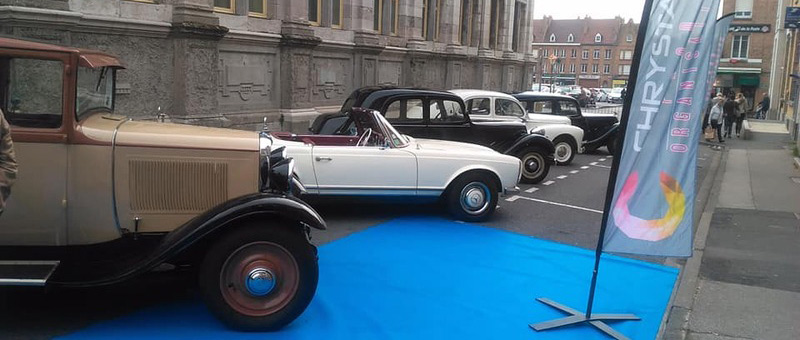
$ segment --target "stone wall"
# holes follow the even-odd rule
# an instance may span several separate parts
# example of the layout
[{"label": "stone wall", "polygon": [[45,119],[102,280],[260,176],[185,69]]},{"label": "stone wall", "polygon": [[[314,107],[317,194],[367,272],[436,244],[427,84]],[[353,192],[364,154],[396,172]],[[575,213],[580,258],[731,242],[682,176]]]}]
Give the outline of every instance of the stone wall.
[{"label": "stone wall", "polygon": [[[337,110],[355,88],[377,84],[437,89],[476,88],[510,92],[529,88],[535,66],[529,50],[511,51],[510,31],[503,33],[499,50],[489,50],[486,42],[465,46],[459,46],[458,23],[461,3],[444,3],[439,38],[424,40],[421,35],[421,0],[400,0],[398,8],[398,29],[393,34],[384,22],[381,32],[373,31],[372,1],[360,0],[344,1],[342,28],[330,28],[330,18],[322,18],[319,26],[308,24],[306,1],[267,1],[267,18],[247,16],[247,1],[237,1],[234,15],[213,12],[213,0],[154,0],[148,3],[125,0],[52,0],[48,2],[13,0],[0,0],[0,31],[4,35],[48,43],[100,50],[119,56],[126,65],[126,70],[119,72],[117,90],[117,112],[138,119],[153,119],[160,109],[176,122],[247,129],[259,128],[265,116],[272,129],[304,131],[316,115]],[[513,1],[506,1],[505,17],[512,17]],[[522,35],[524,46],[531,40]],[[477,31],[473,36],[488,36]],[[331,10],[325,7],[323,17]],[[332,2],[323,0],[326,7]]]}]

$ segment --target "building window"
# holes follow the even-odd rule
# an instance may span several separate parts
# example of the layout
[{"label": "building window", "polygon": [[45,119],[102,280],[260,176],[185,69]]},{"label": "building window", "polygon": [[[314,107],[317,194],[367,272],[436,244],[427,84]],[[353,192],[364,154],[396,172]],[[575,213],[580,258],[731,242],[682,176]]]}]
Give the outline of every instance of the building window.
[{"label": "building window", "polygon": [[603,73],[606,74],[610,74],[610,69],[611,65],[609,64],[605,64],[604,66],[604,70]]},{"label": "building window", "polygon": [[548,49],[543,49],[543,57],[546,57],[544,58],[548,57],[548,53],[549,53]]},{"label": "building window", "polygon": [[734,18],[741,19],[747,19],[752,18],[753,0],[735,0],[735,7]]},{"label": "building window", "polygon": [[602,42],[602,38],[601,34],[597,33],[594,40],[596,44],[597,43],[601,43]]},{"label": "building window", "polygon": [[566,51],[565,49],[561,49],[560,54],[560,55],[562,58],[566,57]]},{"label": "building window", "polygon": [[556,36],[553,34],[551,34],[549,40],[551,42],[555,42],[556,40]]},{"label": "building window", "polygon": [[491,0],[490,23],[490,29],[489,44],[492,49],[498,49],[499,44],[501,27],[501,23],[503,16],[505,8],[503,0]]},{"label": "building window", "polygon": [[321,21],[322,0],[308,0],[308,21],[313,25],[320,25]]},{"label": "building window", "polygon": [[589,51],[587,50],[583,50],[582,53],[582,59],[588,59],[589,57]]},{"label": "building window", "polygon": [[628,34],[626,37],[626,42],[632,42],[633,40],[633,38],[631,34]]},{"label": "building window", "polygon": [[593,64],[592,67],[592,73],[596,74],[599,73],[599,68],[598,64]]},{"label": "building window", "polygon": [[618,72],[619,70],[619,75],[629,75],[630,73],[630,71],[631,65],[619,65],[619,67]]},{"label": "building window", "polygon": [[562,73],[564,72],[564,66],[566,66],[562,63],[560,63],[559,66],[559,72]]},{"label": "building window", "polygon": [[570,64],[570,73],[574,74],[576,69],[575,64]]},{"label": "building window", "polygon": [[587,73],[587,64],[581,64],[581,73]]},{"label": "building window", "polygon": [[343,19],[343,0],[331,0],[332,7],[331,22],[331,26],[337,28],[341,28]]},{"label": "building window", "polygon": [[426,40],[435,40],[439,39],[439,12],[441,12],[442,6],[442,1],[436,1],[436,6],[431,6],[431,0],[422,0],[422,37]]},{"label": "building window", "polygon": [[571,52],[571,56],[572,58],[576,58],[577,54],[575,53],[577,53],[576,49],[572,49]]},{"label": "building window", "polygon": [[[373,21],[373,29],[379,33],[384,33],[383,27],[385,20],[389,22],[389,33],[393,34],[397,34],[398,10],[398,0],[374,0]],[[423,28],[425,24],[423,21]],[[423,3],[424,5],[427,1]]]},{"label": "building window", "polygon": [[235,0],[214,0],[214,11],[224,13],[231,13],[231,14],[235,13]]},{"label": "building window", "polygon": [[621,51],[620,52],[620,60],[631,60],[632,58],[632,51],[628,50],[623,50]]},{"label": "building window", "polygon": [[749,40],[749,36],[745,35],[735,35],[733,38],[731,56],[731,58],[736,59],[748,59]]},{"label": "building window", "polygon": [[473,19],[472,10],[472,3],[478,1],[472,0],[463,0],[461,6],[460,31],[460,42],[462,46],[470,46],[472,38],[472,17]]},{"label": "building window", "polygon": [[596,59],[600,59],[600,51],[599,49],[595,49],[593,53],[593,58]]},{"label": "building window", "polygon": [[606,49],[605,52],[605,59],[611,59],[612,57],[612,50],[610,49]]},{"label": "building window", "polygon": [[248,15],[250,16],[257,17],[266,18],[267,14],[266,9],[266,0],[249,0],[248,7]]},{"label": "building window", "polygon": [[567,39],[567,42],[572,43],[570,42],[574,42],[574,35],[570,33]]}]

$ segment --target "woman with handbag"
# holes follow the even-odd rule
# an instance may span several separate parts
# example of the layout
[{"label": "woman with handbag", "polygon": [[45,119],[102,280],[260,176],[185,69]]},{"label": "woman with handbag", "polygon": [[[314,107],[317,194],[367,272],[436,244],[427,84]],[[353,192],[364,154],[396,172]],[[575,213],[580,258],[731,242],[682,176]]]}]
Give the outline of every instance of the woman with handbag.
[{"label": "woman with handbag", "polygon": [[706,139],[710,141],[714,139],[714,133],[717,136],[719,143],[724,143],[724,142],[720,128],[723,112],[723,102],[724,101],[720,100],[712,107],[709,116],[709,123],[710,127],[707,128],[706,132]]},{"label": "woman with handbag", "polygon": [[735,103],[736,103],[735,115],[735,119],[734,121],[736,125],[735,132],[737,138],[741,138],[740,137],[743,121],[745,117],[747,102],[743,94],[741,92],[736,95]]}]

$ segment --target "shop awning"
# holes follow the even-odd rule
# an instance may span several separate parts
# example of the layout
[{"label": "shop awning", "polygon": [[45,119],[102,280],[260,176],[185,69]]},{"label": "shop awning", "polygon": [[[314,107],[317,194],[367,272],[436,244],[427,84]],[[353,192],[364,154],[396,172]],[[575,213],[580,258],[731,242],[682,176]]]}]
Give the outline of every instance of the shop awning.
[{"label": "shop awning", "polygon": [[761,68],[752,68],[732,67],[719,67],[717,73],[720,74],[728,73],[729,74],[758,74],[762,73],[762,72]]}]

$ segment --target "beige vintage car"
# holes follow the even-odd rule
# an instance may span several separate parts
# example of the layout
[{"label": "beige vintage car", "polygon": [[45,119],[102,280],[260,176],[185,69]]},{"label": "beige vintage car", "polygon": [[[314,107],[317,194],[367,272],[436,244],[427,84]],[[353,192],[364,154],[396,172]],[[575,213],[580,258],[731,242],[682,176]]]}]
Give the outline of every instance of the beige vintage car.
[{"label": "beige vintage car", "polygon": [[197,267],[198,283],[210,310],[230,327],[246,330],[273,330],[288,324],[303,312],[315,293],[318,275],[316,249],[309,241],[310,228],[325,229],[324,220],[310,207],[291,195],[294,182],[293,163],[281,149],[272,150],[272,137],[266,132],[252,132],[133,120],[114,114],[115,72],[122,67],[118,58],[99,52],[0,38],[0,106],[10,124],[18,161],[18,175],[4,212],[0,217],[0,285],[28,285],[74,287],[105,285],[120,282],[166,263],[180,267]]}]

